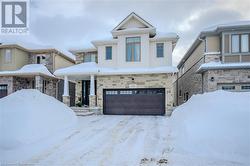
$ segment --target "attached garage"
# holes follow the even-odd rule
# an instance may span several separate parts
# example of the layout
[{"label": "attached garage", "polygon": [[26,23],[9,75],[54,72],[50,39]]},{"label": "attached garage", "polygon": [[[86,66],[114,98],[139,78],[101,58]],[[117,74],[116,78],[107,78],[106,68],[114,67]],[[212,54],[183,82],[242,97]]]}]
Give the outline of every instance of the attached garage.
[{"label": "attached garage", "polygon": [[0,98],[2,98],[6,96],[7,96],[8,92],[7,87],[7,85],[0,85]]},{"label": "attached garage", "polygon": [[103,92],[103,113],[107,115],[164,115],[165,113],[165,88],[149,88],[145,89],[104,89]]}]

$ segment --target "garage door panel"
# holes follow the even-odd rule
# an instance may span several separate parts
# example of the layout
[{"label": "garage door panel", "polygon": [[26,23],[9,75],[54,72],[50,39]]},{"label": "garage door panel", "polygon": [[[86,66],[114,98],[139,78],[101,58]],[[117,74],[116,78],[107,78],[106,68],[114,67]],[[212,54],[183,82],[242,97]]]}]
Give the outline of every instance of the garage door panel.
[{"label": "garage door panel", "polygon": [[[104,90],[104,114],[108,114],[127,115],[164,115],[165,109],[165,89],[123,89],[117,90],[111,89],[113,90]],[[125,93],[130,93],[128,94],[123,94]]]}]

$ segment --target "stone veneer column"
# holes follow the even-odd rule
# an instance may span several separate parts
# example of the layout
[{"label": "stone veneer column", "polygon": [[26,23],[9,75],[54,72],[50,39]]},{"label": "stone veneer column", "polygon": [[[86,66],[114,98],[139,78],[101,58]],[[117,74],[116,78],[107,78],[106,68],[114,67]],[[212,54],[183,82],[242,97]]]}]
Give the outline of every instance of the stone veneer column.
[{"label": "stone veneer column", "polygon": [[41,93],[43,90],[43,78],[40,76],[35,76],[35,89],[39,90]]},{"label": "stone veneer column", "polygon": [[89,95],[89,107],[91,108],[96,107],[96,95]]}]

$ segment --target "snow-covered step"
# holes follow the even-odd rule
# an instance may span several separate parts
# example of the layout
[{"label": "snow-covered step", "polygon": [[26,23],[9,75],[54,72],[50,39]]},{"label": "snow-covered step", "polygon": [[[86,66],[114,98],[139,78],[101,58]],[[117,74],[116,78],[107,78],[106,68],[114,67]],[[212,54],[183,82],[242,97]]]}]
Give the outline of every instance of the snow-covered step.
[{"label": "snow-covered step", "polygon": [[94,112],[88,112],[90,111],[87,112],[83,111],[85,112],[81,111],[73,111],[75,112],[77,116],[87,116],[94,115]]}]

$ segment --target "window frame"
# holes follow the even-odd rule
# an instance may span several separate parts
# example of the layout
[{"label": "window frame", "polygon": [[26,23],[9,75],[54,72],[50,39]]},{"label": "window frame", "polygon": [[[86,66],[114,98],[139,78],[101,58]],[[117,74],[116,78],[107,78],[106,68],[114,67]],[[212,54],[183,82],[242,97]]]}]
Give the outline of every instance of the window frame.
[{"label": "window frame", "polygon": [[[12,63],[12,50],[10,49],[5,49],[4,54],[4,63],[8,64],[11,63]],[[9,51],[9,55],[8,53],[9,57],[7,59],[7,51]]]},{"label": "window frame", "polygon": [[[164,42],[160,42],[162,43],[156,43],[156,57],[159,58],[164,58]],[[158,45],[162,45],[162,55],[160,57],[158,54]]]},{"label": "window frame", "polygon": [[[112,60],[112,46],[106,46],[105,49],[105,59],[108,60]],[[107,53],[107,49],[110,49],[110,57],[107,55],[108,51]]]},{"label": "window frame", "polygon": [[[141,37],[139,36],[135,36],[131,37],[127,37],[125,38],[126,42],[125,40],[126,47],[125,45],[126,52],[126,56],[125,59],[126,57],[126,62],[140,62],[141,60]],[[128,48],[127,50],[129,44],[130,45],[137,45],[135,44],[139,44],[139,56],[137,61],[135,61],[135,57],[132,53],[131,56],[131,60],[128,59]],[[127,40],[132,38],[139,38],[139,42],[132,42],[128,43],[127,41],[129,41]]]}]

